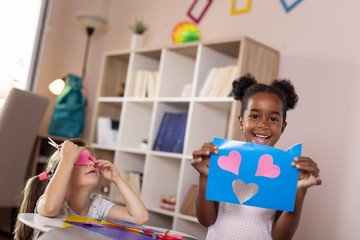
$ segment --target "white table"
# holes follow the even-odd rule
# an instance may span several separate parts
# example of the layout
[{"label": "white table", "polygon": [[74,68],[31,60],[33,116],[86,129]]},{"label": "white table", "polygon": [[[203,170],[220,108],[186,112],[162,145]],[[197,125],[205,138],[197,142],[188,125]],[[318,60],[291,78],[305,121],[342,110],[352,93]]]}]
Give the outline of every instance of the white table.
[{"label": "white table", "polygon": [[[48,218],[35,213],[19,213],[18,216],[19,221],[30,227],[34,229],[45,233],[49,232],[49,234],[44,234],[38,239],[64,239],[63,236],[68,236],[66,240],[75,239],[102,239],[107,240],[111,238],[109,238],[100,236],[100,235],[84,229],[76,227],[63,227],[64,221],[66,218],[66,216],[60,216],[53,218]],[[169,235],[176,234],[196,240],[196,238],[187,234],[178,231],[170,230]],[[142,225],[146,228],[149,228],[163,232],[167,229],[152,226]],[[80,234],[84,238],[79,238]]]},{"label": "white table", "polygon": [[19,213],[18,216],[19,221],[20,221],[26,225],[36,230],[43,232],[47,232],[55,228],[61,228],[63,225],[66,218],[66,216],[61,217],[61,216],[54,218],[48,218],[35,213]]}]

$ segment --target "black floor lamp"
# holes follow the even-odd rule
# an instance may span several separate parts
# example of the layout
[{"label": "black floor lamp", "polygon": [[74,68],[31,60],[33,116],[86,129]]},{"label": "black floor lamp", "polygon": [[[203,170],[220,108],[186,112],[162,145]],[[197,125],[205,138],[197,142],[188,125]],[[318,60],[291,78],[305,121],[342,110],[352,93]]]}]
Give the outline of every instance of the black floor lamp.
[{"label": "black floor lamp", "polygon": [[[87,39],[85,49],[83,64],[82,72],[81,77],[83,81],[86,73],[86,69],[88,56],[90,45],[91,38],[96,29],[97,29],[105,25],[107,21],[106,19],[100,16],[90,13],[78,13],[77,12],[76,17],[85,28],[87,35]],[[64,77],[55,80],[49,84],[49,88],[52,93],[56,95],[59,95],[63,90],[65,86],[65,82],[68,75],[65,75]]]},{"label": "black floor lamp", "polygon": [[107,21],[105,18],[93,14],[87,13],[78,13],[77,15],[77,19],[79,20],[81,24],[85,26],[87,35],[87,39],[85,51],[83,66],[81,78],[84,79],[86,72],[86,68],[88,55],[90,44],[91,38],[95,30],[105,25]]}]

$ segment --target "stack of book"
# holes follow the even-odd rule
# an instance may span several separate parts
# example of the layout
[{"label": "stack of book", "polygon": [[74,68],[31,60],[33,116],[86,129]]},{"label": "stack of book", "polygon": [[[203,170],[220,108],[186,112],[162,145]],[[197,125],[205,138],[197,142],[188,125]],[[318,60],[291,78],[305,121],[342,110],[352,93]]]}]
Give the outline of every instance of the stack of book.
[{"label": "stack of book", "polygon": [[131,91],[129,95],[131,97],[141,97],[139,98],[147,97],[151,98],[155,96],[158,83],[158,71],[138,70],[139,71],[135,71],[132,73],[131,86]]},{"label": "stack of book", "polygon": [[187,117],[187,113],[177,113],[165,112],[162,118],[162,120],[153,146],[153,150],[177,153],[182,153],[183,149],[184,139],[186,127]]},{"label": "stack of book", "polygon": [[117,120],[112,119],[109,117],[98,117],[97,122],[97,143],[101,145],[111,146],[115,146],[117,141],[117,137],[119,126],[119,121]]},{"label": "stack of book", "polygon": [[235,80],[239,73],[238,74],[239,67],[231,65],[226,67],[211,68],[208,72],[204,80],[202,87],[200,88],[199,97],[227,97],[231,95],[232,91],[232,82]]},{"label": "stack of book", "polygon": [[[140,194],[142,179],[143,174],[139,172],[129,171],[119,171],[120,176],[139,197],[140,195]],[[115,196],[118,201],[123,203],[124,202],[123,198],[118,189],[116,189],[115,194]]]}]

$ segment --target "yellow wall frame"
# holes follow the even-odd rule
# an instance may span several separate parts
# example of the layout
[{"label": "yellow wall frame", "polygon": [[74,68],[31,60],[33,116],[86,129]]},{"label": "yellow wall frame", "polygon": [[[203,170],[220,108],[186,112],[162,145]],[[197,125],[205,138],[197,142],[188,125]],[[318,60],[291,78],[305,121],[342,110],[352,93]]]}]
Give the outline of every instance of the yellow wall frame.
[{"label": "yellow wall frame", "polygon": [[251,3],[251,0],[247,0],[247,7],[242,9],[234,9],[236,0],[232,0],[231,3],[230,15],[231,14],[237,14],[247,12],[249,12]]}]

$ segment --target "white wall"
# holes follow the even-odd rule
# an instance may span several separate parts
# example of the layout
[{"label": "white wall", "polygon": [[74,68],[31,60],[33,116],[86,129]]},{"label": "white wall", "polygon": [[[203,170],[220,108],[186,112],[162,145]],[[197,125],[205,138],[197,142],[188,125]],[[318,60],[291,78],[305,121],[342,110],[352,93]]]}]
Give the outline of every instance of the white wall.
[{"label": "white wall", "polygon": [[[360,113],[358,103],[360,99],[359,85],[360,69],[360,47],[359,16],[360,2],[355,0],[341,1],[329,0],[303,1],[289,13],[285,12],[279,0],[252,1],[250,13],[229,15],[230,0],[214,1],[198,26],[204,40],[234,37],[246,35],[279,50],[281,55],[279,77],[292,80],[300,97],[298,107],[289,113],[288,126],[277,147],[285,149],[298,142],[303,141],[303,153],[313,158],[320,166],[323,185],[309,189],[300,226],[294,239],[360,239],[360,229],[358,225],[360,194],[357,178],[360,167],[359,154],[359,123]],[[131,33],[128,26],[135,18],[142,19],[148,24],[150,29],[145,36],[145,46],[158,46],[171,44],[171,31],[179,21],[190,20],[186,14],[193,0],[172,1],[166,0],[102,0],[77,0],[71,1],[53,0],[41,63],[37,91],[48,96],[47,85],[53,79],[72,71],[80,76],[86,38],[84,31],[73,15],[79,11],[88,11],[107,17],[109,22],[105,29],[95,32],[91,45],[87,75],[85,79],[88,104],[87,127],[83,137],[88,139],[90,122],[103,51],[126,49],[130,46]],[[45,133],[52,109],[49,110],[41,130]]]}]

